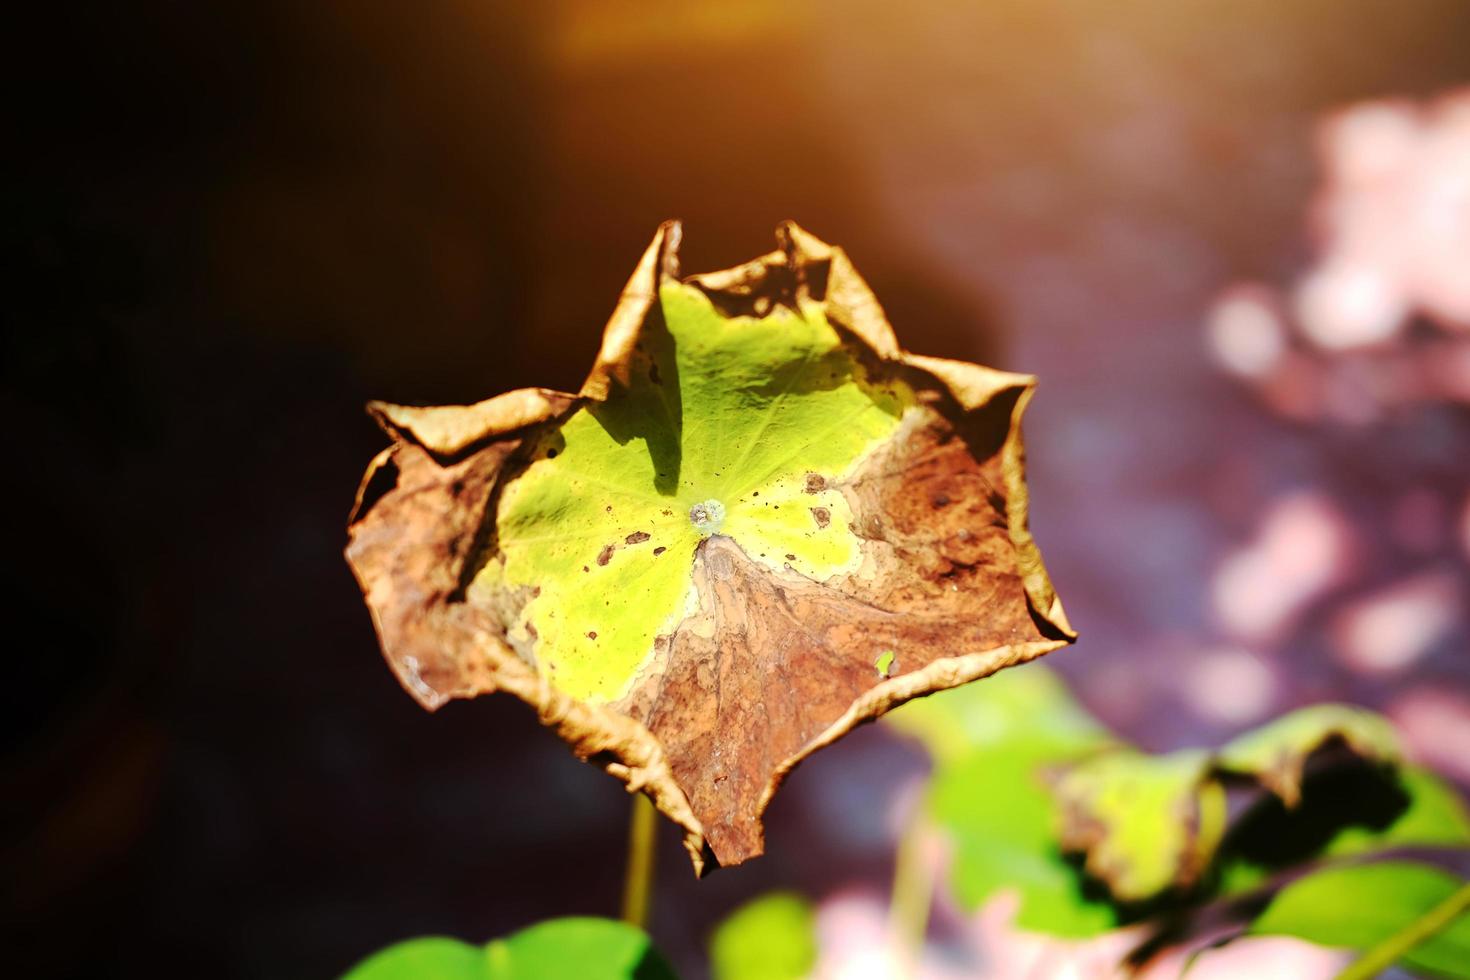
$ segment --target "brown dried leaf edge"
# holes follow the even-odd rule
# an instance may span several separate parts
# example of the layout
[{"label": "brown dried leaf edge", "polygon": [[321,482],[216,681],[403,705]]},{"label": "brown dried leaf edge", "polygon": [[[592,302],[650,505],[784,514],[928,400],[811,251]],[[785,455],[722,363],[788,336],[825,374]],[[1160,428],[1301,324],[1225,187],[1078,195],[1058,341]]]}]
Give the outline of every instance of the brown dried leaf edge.
[{"label": "brown dried leaf edge", "polygon": [[[639,332],[656,305],[660,281],[678,277],[679,224],[662,225],[625,288],[606,329],[595,366],[578,394],[522,388],[471,406],[417,408],[373,402],[368,411],[394,441],[369,464],[350,517],[346,555],[366,598],[386,659],[407,691],[430,711],[452,699],[505,690],[527,703],[579,755],[649,796],[663,813],[681,826],[696,873],[762,853],[764,810],[787,775],[807,756],[911,698],[963,684],[1066,645],[1075,639],[1028,528],[1021,417],[1033,392],[1035,378],[903,351],[873,294],[840,248],[829,246],[789,222],[777,229],[779,249],[734,269],[687,278],[717,300],[742,309],[766,293],[796,288],[824,304],[828,320],[913,384],[947,435],[984,430],[994,449],[990,521],[1008,554],[960,558],[937,551],[924,574],[957,592],[974,567],[1003,563],[1020,611],[994,610],[1007,629],[977,633],[1009,638],[977,652],[951,657],[932,621],[947,614],[948,590],[935,602],[924,600],[929,663],[887,679],[871,678],[843,710],[764,770],[747,803],[710,801],[710,786],[680,785],[666,745],[646,725],[611,706],[578,702],[553,688],[505,640],[506,610],[486,610],[464,600],[467,587],[493,547],[495,509],[501,482],[514,476],[520,445],[541,426],[556,425],[586,403],[605,400],[614,383],[625,380]],[[959,622],[988,617],[993,587],[955,609],[953,646],[961,642]],[[943,468],[946,462],[915,452],[918,463]],[[936,521],[927,510],[915,520]]]}]

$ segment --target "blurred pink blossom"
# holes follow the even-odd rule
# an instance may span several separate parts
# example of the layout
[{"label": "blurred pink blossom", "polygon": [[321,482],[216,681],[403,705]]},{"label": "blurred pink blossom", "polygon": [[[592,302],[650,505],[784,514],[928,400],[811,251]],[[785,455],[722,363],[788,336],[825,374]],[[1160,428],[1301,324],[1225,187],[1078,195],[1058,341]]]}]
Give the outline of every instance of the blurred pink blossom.
[{"label": "blurred pink blossom", "polygon": [[1470,703],[1464,695],[1439,686],[1427,686],[1414,689],[1398,697],[1390,707],[1388,713],[1400,732],[1410,757],[1421,763],[1463,783],[1470,783]]},{"label": "blurred pink blossom", "polygon": [[1470,89],[1450,93],[1424,106],[1399,99],[1355,105],[1329,118],[1320,132],[1320,150],[1327,176],[1314,208],[1321,249],[1320,261],[1295,288],[1294,306],[1304,334],[1324,349],[1337,350],[1376,344],[1394,337],[1415,310],[1449,328],[1470,329]]},{"label": "blurred pink blossom", "polygon": [[1215,359],[1229,371],[1249,379],[1267,378],[1278,367],[1288,348],[1284,316],[1274,290],[1258,284],[1239,284],[1230,288],[1216,301],[1207,318],[1207,336]]},{"label": "blurred pink blossom", "polygon": [[[863,887],[838,891],[822,901],[817,908],[816,923],[819,958],[812,975],[817,980],[863,980],[892,977],[911,977],[917,980],[956,980],[974,975],[966,964],[968,950],[961,949],[958,963],[947,960],[934,948],[909,949],[901,936],[888,901],[877,892]],[[926,823],[913,824],[923,801],[923,784],[916,783],[898,792],[888,814],[897,835],[914,834],[897,845],[901,850],[907,845],[916,849],[908,856],[916,865],[917,877],[910,885],[927,888],[931,891],[953,862],[947,837]]]},{"label": "blurred pink blossom", "polygon": [[1004,892],[989,900],[975,916],[976,945],[987,954],[983,970],[971,975],[986,980],[1139,980],[1179,980],[1187,975],[1192,980],[1250,977],[1254,980],[1325,980],[1336,975],[1351,958],[1351,953],[1319,947],[1301,940],[1283,937],[1247,937],[1201,952],[1185,947],[1169,948],[1136,971],[1123,967],[1123,961],[1147,935],[1143,927],[1120,928],[1086,940],[1066,940],[1018,929],[1012,924],[1020,902],[1014,892]]},{"label": "blurred pink blossom", "polygon": [[1417,315],[1454,334],[1470,330],[1470,87],[1421,103],[1403,99],[1378,100],[1351,106],[1329,116],[1319,128],[1318,149],[1325,177],[1313,203],[1312,224],[1319,249],[1315,261],[1285,293],[1259,283],[1239,283],[1223,292],[1206,318],[1206,334],[1213,357],[1224,370],[1255,385],[1268,406],[1279,415],[1303,422],[1371,423],[1396,406],[1441,401],[1470,403],[1470,342],[1452,335],[1402,342],[1406,325]]},{"label": "blurred pink blossom", "polygon": [[1201,717],[1231,725],[1242,725],[1263,719],[1272,709],[1277,698],[1279,683],[1274,671],[1257,655],[1243,648],[1224,648],[1206,652],[1193,659],[1189,668],[1181,673],[1184,698],[1195,713]]},{"label": "blurred pink blossom", "polygon": [[1066,939],[1018,928],[1015,923],[1021,900],[1016,891],[1004,890],[989,898],[976,913],[961,921],[958,934],[946,943],[925,946],[916,956],[903,950],[893,930],[886,902],[875,891],[855,889],[837,892],[820,903],[815,917],[819,956],[811,977],[815,980],[1040,980],[1178,980],[1186,975],[1211,980],[1247,976],[1260,980],[1320,980],[1336,975],[1352,955],[1284,937],[1245,937],[1199,952],[1199,943],[1166,948],[1137,970],[1125,966],[1125,960],[1149,936],[1147,925],[1112,930],[1088,939]]},{"label": "blurred pink blossom", "polygon": [[1293,307],[1304,334],[1324,349],[1344,349],[1380,343],[1393,337],[1405,321],[1410,308],[1394,281],[1386,272],[1367,263],[1337,259],[1315,268],[1296,286]]},{"label": "blurred pink blossom", "polygon": [[927,946],[917,951],[906,950],[893,930],[886,901],[875,892],[852,890],[837,893],[821,902],[816,913],[816,929],[819,953],[811,980],[890,980],[895,977],[913,980],[972,980],[978,975],[974,963],[976,951],[968,946],[942,951],[938,946]]},{"label": "blurred pink blossom", "polygon": [[1421,574],[1347,605],[1334,616],[1329,631],[1337,655],[1347,666],[1361,673],[1378,674],[1400,671],[1410,666],[1456,627],[1460,618],[1460,591],[1456,577],[1446,570]]},{"label": "blurred pink blossom", "polygon": [[891,932],[885,904],[877,894],[866,892],[841,892],[824,900],[817,910],[815,923],[820,957],[812,976],[818,980],[867,980],[904,975],[903,962]]},{"label": "blurred pink blossom", "polygon": [[991,898],[976,914],[972,923],[972,941],[983,957],[983,968],[972,976],[986,980],[1021,980],[1025,978],[1052,980],[1099,980],[1128,976],[1121,966],[1123,959],[1145,938],[1138,928],[1114,930],[1087,940],[1068,940],[1016,928],[1013,924],[1020,905],[1019,895],[1012,891],[1005,891]]},{"label": "blurred pink blossom", "polygon": [[1354,953],[1317,946],[1296,938],[1271,936],[1252,936],[1234,940],[1224,945],[1199,951],[1184,948],[1172,950],[1152,961],[1136,976],[1136,980],[1238,980],[1243,977],[1260,980],[1323,980],[1336,976],[1353,959]]},{"label": "blurred pink blossom", "polygon": [[1253,541],[1220,562],[1212,584],[1213,609],[1221,626],[1234,637],[1247,642],[1266,642],[1279,638],[1306,606],[1344,579],[1349,571],[1352,547],[1349,526],[1332,501],[1321,493],[1301,491],[1274,502],[1262,521]]}]

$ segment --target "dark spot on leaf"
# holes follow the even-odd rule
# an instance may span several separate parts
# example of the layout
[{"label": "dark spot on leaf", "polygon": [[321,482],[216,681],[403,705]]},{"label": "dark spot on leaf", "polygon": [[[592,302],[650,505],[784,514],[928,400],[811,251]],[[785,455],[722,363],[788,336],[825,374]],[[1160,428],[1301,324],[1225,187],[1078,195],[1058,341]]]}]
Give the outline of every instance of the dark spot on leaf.
[{"label": "dark spot on leaf", "polygon": [[451,491],[453,495],[457,496],[463,492],[465,484],[463,479],[456,479],[451,486]]},{"label": "dark spot on leaf", "polygon": [[588,631],[587,636],[589,639],[596,640],[598,635],[596,631]]},{"label": "dark spot on leaf", "polygon": [[796,560],[796,555],[788,553],[784,556],[788,561],[792,561]]},{"label": "dark spot on leaf", "polygon": [[804,488],[807,493],[816,493],[825,489],[827,484],[824,477],[814,472],[808,472],[805,477],[805,481]]},{"label": "dark spot on leaf", "polygon": [[830,522],[830,511],[824,507],[813,507],[811,510],[814,520],[819,528],[824,528],[828,526]]},{"label": "dark spot on leaf", "polygon": [[612,514],[612,509],[611,505],[607,505],[605,508],[605,512],[610,514],[611,512]]},{"label": "dark spot on leaf", "polygon": [[653,555],[656,556],[660,555],[666,551],[666,547],[660,546],[653,549]]},{"label": "dark spot on leaf", "polygon": [[552,459],[556,458],[558,454],[558,450],[553,448],[548,450],[546,455],[548,459]]},{"label": "dark spot on leaf", "polygon": [[538,585],[532,589],[531,596],[533,599],[538,598],[541,593],[541,589]]},{"label": "dark spot on leaf", "polygon": [[673,516],[673,512],[669,509],[665,509],[661,511],[663,516]]},{"label": "dark spot on leaf", "polygon": [[941,493],[935,493],[931,498],[931,503],[933,507],[937,509],[945,507],[951,503],[951,499],[947,494]]},{"label": "dark spot on leaf", "polygon": [[589,572],[590,570],[589,566],[585,565],[581,569],[585,572]]},{"label": "dark spot on leaf", "polygon": [[615,551],[615,546],[609,543],[600,551],[596,559],[596,563],[600,566],[606,566],[609,562]]},{"label": "dark spot on leaf", "polygon": [[753,497],[758,497],[759,495],[759,491],[754,491],[752,494]]},{"label": "dark spot on leaf", "polygon": [[656,385],[662,385],[659,369],[657,363],[651,363],[649,368],[648,375],[650,382]]},{"label": "dark spot on leaf", "polygon": [[637,531],[628,535],[625,539],[625,543],[629,545],[637,544],[648,540],[652,536],[647,532],[641,531]]},{"label": "dark spot on leaf", "polygon": [[539,639],[539,634],[534,625],[534,624],[528,621],[525,625],[526,633],[533,639]]}]

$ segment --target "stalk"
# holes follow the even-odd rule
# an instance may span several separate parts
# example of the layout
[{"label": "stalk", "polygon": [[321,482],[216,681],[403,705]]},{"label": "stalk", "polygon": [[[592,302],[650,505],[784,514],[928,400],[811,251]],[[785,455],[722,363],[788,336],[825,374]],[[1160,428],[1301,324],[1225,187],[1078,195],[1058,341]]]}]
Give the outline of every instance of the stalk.
[{"label": "stalk", "polygon": [[1337,980],[1369,980],[1388,968],[1419,945],[1447,926],[1470,907],[1470,882],[1467,882],[1444,900],[1417,919],[1371,948],[1361,957],[1337,975]]},{"label": "stalk", "polygon": [[657,814],[652,800],[642,793],[634,793],[632,803],[621,917],[624,922],[646,931],[652,890],[655,861]]}]

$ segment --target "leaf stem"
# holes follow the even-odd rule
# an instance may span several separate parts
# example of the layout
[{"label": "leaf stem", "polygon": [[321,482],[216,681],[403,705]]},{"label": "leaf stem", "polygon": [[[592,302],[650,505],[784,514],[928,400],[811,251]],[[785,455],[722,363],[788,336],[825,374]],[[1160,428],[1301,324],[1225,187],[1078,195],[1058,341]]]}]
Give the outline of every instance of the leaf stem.
[{"label": "leaf stem", "polygon": [[932,864],[925,852],[929,830],[921,806],[916,806],[898,842],[890,908],[890,928],[900,955],[909,971],[916,971],[926,935],[935,883]]},{"label": "leaf stem", "polygon": [[633,795],[621,916],[624,922],[646,931],[653,881],[657,820],[656,808],[649,797],[640,792]]},{"label": "leaf stem", "polygon": [[1397,932],[1376,945],[1338,974],[1336,980],[1370,980],[1451,923],[1461,914],[1470,909],[1470,882],[1467,882],[1444,900]]}]

